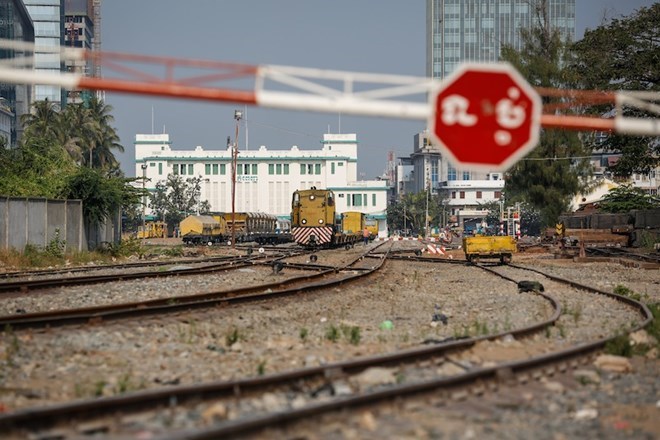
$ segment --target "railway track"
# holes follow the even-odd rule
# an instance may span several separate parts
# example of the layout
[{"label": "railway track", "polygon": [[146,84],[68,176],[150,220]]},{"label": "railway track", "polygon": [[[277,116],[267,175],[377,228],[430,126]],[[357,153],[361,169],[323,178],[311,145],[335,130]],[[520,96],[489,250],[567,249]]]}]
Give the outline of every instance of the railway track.
[{"label": "railway track", "polygon": [[654,254],[644,254],[632,251],[632,250],[624,248],[608,247],[603,248],[595,247],[590,247],[585,249],[585,252],[591,256],[600,256],[610,258],[618,258],[643,262],[646,263],[652,263],[660,265],[660,255]]},{"label": "railway track", "polygon": [[[236,289],[223,290],[134,302],[128,302],[73,309],[8,315],[0,316],[0,329],[50,328],[69,325],[98,324],[109,321],[182,312],[263,300],[292,295],[309,290],[331,286],[359,278],[376,270],[380,265],[362,268],[358,264],[364,259],[364,255],[360,255],[348,263],[340,266],[331,266],[315,264],[291,263],[282,262],[284,255],[273,256],[245,256],[207,267],[187,269],[171,273],[135,273],[118,276],[110,275],[87,277],[82,280],[74,279],[40,280],[38,285],[44,288],[66,285],[89,284],[122,279],[149,278],[176,275],[200,275],[221,270],[234,270],[244,266],[273,265],[273,272],[282,268],[301,269],[313,272],[283,280],[279,279],[265,284],[252,285]],[[288,256],[297,256],[301,253],[297,252]],[[383,242],[379,247],[387,243]]]},{"label": "railway track", "polygon": [[220,262],[237,257],[232,255],[215,256],[195,258],[174,258],[166,260],[150,261],[142,261],[114,264],[103,264],[91,266],[79,266],[59,268],[38,269],[34,270],[14,271],[4,272],[0,273],[0,280],[5,280],[21,278],[31,279],[38,277],[53,276],[63,274],[88,273],[105,270],[113,270],[136,269],[152,267],[158,267],[176,264],[194,264]]},{"label": "railway track", "polygon": [[[200,260],[181,260],[166,262],[155,262],[143,264],[118,265],[93,270],[93,272],[104,270],[111,273],[58,277],[44,277],[69,272],[63,271],[37,272],[44,278],[25,278],[13,281],[0,282],[0,294],[15,292],[25,292],[34,290],[81,285],[88,285],[125,280],[174,276],[205,274],[252,265],[256,263],[274,261],[292,256],[301,255],[305,251],[296,250],[272,254],[253,254],[216,257]],[[175,269],[163,271],[155,270],[141,271],[142,267],[155,268],[162,268],[167,266]],[[90,271],[81,270],[77,272],[86,273]],[[186,265],[196,265],[190,268]]]},{"label": "railway track", "polygon": [[[119,411],[138,411],[159,406],[159,412],[148,412],[146,419],[180,411],[178,405],[187,402],[189,414],[212,414],[214,409],[236,415],[242,407],[248,409],[248,415],[208,427],[185,426],[167,434],[167,438],[212,438],[247,435],[268,428],[272,429],[324,414],[372,405],[404,397],[436,392],[459,393],[467,387],[477,394],[498,386],[504,380],[525,381],[572,368],[604,344],[607,338],[578,344],[568,349],[537,355],[532,358],[499,364],[493,367],[467,368],[464,373],[448,377],[429,377],[428,371],[441,364],[451,362],[461,365],[457,358],[459,352],[473,347],[481,341],[492,341],[511,336],[518,338],[541,331],[556,322],[562,316],[559,301],[548,295],[542,294],[553,307],[553,314],[546,320],[529,327],[499,334],[461,340],[395,353],[249,379],[168,389],[98,400],[80,402],[48,408],[28,410],[0,417],[0,427],[20,431],[29,420],[43,421],[41,429],[65,432],[58,422],[66,418],[76,419],[78,423],[72,432],[78,435],[84,432],[115,435],[122,429],[131,429],[131,417],[90,419]],[[355,392],[348,387],[352,377],[374,368],[396,369],[401,376],[418,378]],[[571,288],[577,288],[589,293],[607,297],[632,307],[642,316],[636,328],[647,325],[651,315],[644,306],[634,301],[544,274],[534,270],[536,275]],[[479,266],[479,270],[487,270],[517,283],[522,280],[512,277],[513,269],[529,273],[528,269],[517,267],[493,267]],[[255,414],[253,402],[263,400],[265,393],[281,405],[281,409]],[[140,423],[150,424],[143,417],[139,417]],[[296,396],[302,393],[306,397],[296,400]],[[226,399],[223,403],[217,403],[220,398]]]}]

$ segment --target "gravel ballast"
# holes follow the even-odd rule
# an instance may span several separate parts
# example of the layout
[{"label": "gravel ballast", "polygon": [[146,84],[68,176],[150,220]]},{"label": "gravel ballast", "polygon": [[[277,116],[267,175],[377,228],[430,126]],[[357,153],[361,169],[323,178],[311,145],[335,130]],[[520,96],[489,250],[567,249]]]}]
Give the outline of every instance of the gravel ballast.
[{"label": "gravel ballast", "polygon": [[[199,383],[272,373],[399,350],[458,336],[503,332],[547,319],[553,313],[548,301],[533,293],[519,293],[515,284],[465,265],[389,260],[380,272],[362,281],[295,297],[196,312],[100,325],[17,332],[5,331],[0,337],[1,401],[5,411],[169,385]],[[457,417],[458,407],[410,403],[395,414],[360,412],[342,428],[323,430],[324,436],[339,432],[344,437],[375,438],[387,430],[398,438],[521,438],[577,438],[575,433],[601,434],[613,411],[624,415],[631,407],[658,407],[658,385],[649,379],[648,372],[658,366],[657,355],[651,359],[636,359],[633,373],[615,375],[600,373],[601,383],[582,385],[569,375],[562,387],[535,385],[519,392],[516,405],[498,405],[495,400],[483,404],[491,409]],[[284,280],[293,270],[275,276],[268,266],[207,276],[197,281],[190,276],[117,283],[117,287],[77,286],[53,295],[5,299],[0,304],[1,313],[10,314],[20,307],[30,311],[80,307],[99,300],[120,302],[220,286],[224,289],[248,283],[261,283],[279,275]],[[561,290],[548,283],[545,293],[555,296],[569,311],[549,334],[537,336],[534,343],[549,350],[574,342],[595,339],[639,320],[633,311],[611,300],[596,301],[565,287]],[[608,291],[621,284],[655,299],[659,272],[629,268],[622,270],[610,263],[581,264],[550,259],[545,255],[514,257],[515,264],[526,265]],[[659,434],[658,429],[627,421],[638,430],[618,429],[616,439],[647,432]],[[578,410],[595,406],[600,412],[587,422],[576,417]],[[339,254],[343,262],[362,251],[362,246]],[[332,252],[319,253],[319,264],[333,264]],[[447,316],[447,325],[432,320],[437,312]],[[408,242],[395,245],[412,249],[420,245]],[[328,338],[333,328],[337,338]]]}]

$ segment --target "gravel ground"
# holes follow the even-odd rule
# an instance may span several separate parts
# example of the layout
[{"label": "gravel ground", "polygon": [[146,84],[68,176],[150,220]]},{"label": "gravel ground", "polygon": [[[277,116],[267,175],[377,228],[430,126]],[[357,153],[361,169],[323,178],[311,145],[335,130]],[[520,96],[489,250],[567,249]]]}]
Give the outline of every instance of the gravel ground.
[{"label": "gravel ground", "polygon": [[[364,281],[299,297],[180,315],[121,322],[107,325],[24,332],[4,332],[0,337],[0,409],[9,410],[179,383],[196,383],[256,375],[260,370],[269,373],[418,346],[426,340],[437,340],[485,331],[495,333],[546,319],[552,312],[547,302],[535,294],[520,294],[514,284],[463,265],[420,263],[390,260],[380,272]],[[482,402],[447,403],[411,401],[386,411],[360,413],[338,425],[329,420],[322,430],[299,430],[311,437],[392,438],[652,438],[660,436],[660,429],[651,423],[660,414],[657,350],[652,359],[635,358],[633,371],[625,374],[597,373],[599,383],[582,384],[570,374],[543,384],[532,384],[520,390],[503,391]],[[528,265],[610,291],[620,284],[657,300],[658,272],[603,263],[579,264],[564,260],[554,260],[543,254],[528,256],[517,255],[515,263]],[[579,340],[595,338],[632,320],[632,314],[612,302],[598,301],[568,291],[556,292],[549,284],[547,293],[560,295],[573,312],[561,318],[564,330],[554,329],[551,334],[535,338],[538,350],[564,344],[579,326]],[[79,307],[80,298],[139,299],[149,292],[169,293],[187,290],[182,276],[120,284],[124,287],[112,290],[80,287],[47,297],[31,296],[29,305],[0,301],[2,314],[23,307],[46,310],[63,306]],[[186,280],[192,285],[218,285],[224,288],[274,277],[271,269],[232,273],[212,281]],[[365,249],[361,246],[349,251],[319,253],[319,265],[349,260]],[[448,317],[447,326],[432,322],[432,315],[440,311]],[[494,350],[515,357],[527,352],[523,346],[517,351]],[[397,242],[396,247],[420,248],[416,242]],[[471,353],[472,361],[486,361],[483,353]],[[604,329],[601,316],[609,316],[611,325]],[[338,331],[335,342],[327,337],[332,328]],[[385,321],[393,322],[391,330],[380,325]],[[469,410],[478,403],[483,409]]]}]

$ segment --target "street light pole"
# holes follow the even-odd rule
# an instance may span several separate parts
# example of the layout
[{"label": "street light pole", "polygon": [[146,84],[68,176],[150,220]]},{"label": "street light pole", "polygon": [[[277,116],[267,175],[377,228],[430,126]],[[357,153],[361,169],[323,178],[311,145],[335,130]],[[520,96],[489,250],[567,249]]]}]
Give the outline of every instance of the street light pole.
[{"label": "street light pole", "polygon": [[406,206],[405,201],[404,199],[403,210],[403,233],[405,237],[406,235]]},{"label": "street light pole", "polygon": [[243,115],[241,111],[235,109],[234,116],[235,121],[236,119],[235,137],[232,152],[232,217],[231,215],[232,223],[232,249],[235,249],[236,234],[235,221],[235,214],[236,216],[235,207],[236,179],[237,169],[238,142],[239,130],[239,124],[241,119]]},{"label": "street light pole", "polygon": [[146,184],[146,176],[147,164],[143,163],[141,166],[143,177],[143,197],[142,222],[142,226],[143,240],[146,240]]},{"label": "street light pole", "polygon": [[426,196],[425,217],[425,239],[429,239],[428,227],[429,229],[428,213],[429,193],[429,185],[427,180],[427,186],[425,189]]}]

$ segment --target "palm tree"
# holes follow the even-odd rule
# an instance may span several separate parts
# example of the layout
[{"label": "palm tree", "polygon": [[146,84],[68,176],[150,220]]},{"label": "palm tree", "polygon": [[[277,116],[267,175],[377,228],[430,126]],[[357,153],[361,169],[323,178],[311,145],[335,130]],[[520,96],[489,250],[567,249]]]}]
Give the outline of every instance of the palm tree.
[{"label": "palm tree", "polygon": [[55,135],[59,122],[59,114],[58,116],[59,107],[55,104],[47,99],[40,101],[33,102],[33,112],[21,116],[21,123],[25,126],[25,130],[24,134],[27,136],[35,136],[33,135],[46,136]]},{"label": "palm tree", "polygon": [[57,141],[62,144],[76,162],[80,165],[83,161],[83,153],[97,129],[97,124],[85,115],[87,111],[79,104],[68,104],[64,111],[59,114],[59,120]]},{"label": "palm tree", "polygon": [[113,108],[94,96],[87,104],[69,104],[63,111],[59,112],[58,106],[47,100],[35,102],[33,113],[22,116],[22,122],[25,126],[25,140],[38,138],[49,139],[53,146],[63,148],[78,164],[92,168],[96,168],[115,173],[119,170],[119,162],[115,157],[113,151],[124,152],[124,147],[119,143],[120,139],[115,130],[111,125],[115,118],[110,114]]},{"label": "palm tree", "polygon": [[94,131],[94,135],[89,138],[94,141],[89,143],[89,156],[87,165],[91,167],[95,166],[102,169],[111,170],[119,167],[119,163],[114,155],[113,150],[124,152],[124,148],[119,142],[120,139],[111,123],[115,120],[111,113],[112,107],[96,97],[94,97],[88,102],[87,109],[89,113],[89,118],[97,124]]},{"label": "palm tree", "polygon": [[68,122],[69,114],[59,112],[59,106],[47,99],[33,103],[33,112],[21,116],[21,123],[25,126],[24,136],[24,140],[37,139],[47,140],[46,142],[56,148],[61,148],[66,151],[73,160],[79,163],[81,159],[81,148],[79,140],[75,135],[71,133],[70,127],[75,127],[76,123],[72,122]]}]

